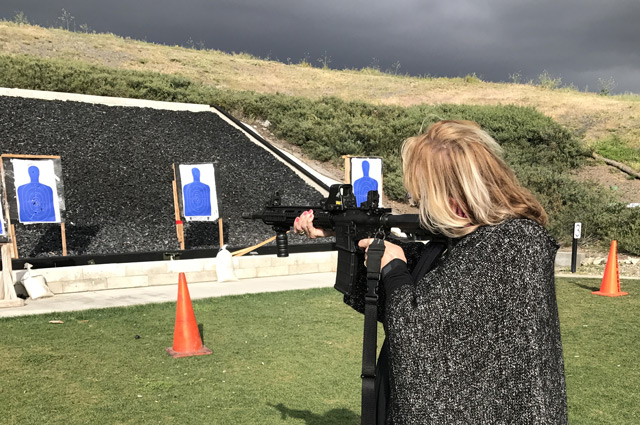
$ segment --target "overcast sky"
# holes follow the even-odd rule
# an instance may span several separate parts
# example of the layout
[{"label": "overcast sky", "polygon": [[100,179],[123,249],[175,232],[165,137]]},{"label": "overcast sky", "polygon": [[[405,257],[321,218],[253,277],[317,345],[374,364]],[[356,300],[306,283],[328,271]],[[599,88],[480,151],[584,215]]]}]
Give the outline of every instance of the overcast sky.
[{"label": "overcast sky", "polygon": [[84,23],[92,30],[160,43],[186,45],[190,39],[194,44],[229,52],[247,52],[260,57],[295,62],[305,58],[315,66],[322,66],[318,60],[326,55],[331,68],[361,68],[369,66],[411,74],[455,77],[474,73],[485,81],[513,81],[513,75],[520,75],[520,81],[536,80],[544,70],[553,78],[560,78],[563,85],[574,84],[579,90],[600,91],[600,79],[615,82],[614,93],[640,92],[640,0],[386,0],[99,0],[0,0],[0,16],[10,20],[18,10],[24,12],[30,22],[46,26],[61,26],[62,8],[73,16],[76,30]]}]

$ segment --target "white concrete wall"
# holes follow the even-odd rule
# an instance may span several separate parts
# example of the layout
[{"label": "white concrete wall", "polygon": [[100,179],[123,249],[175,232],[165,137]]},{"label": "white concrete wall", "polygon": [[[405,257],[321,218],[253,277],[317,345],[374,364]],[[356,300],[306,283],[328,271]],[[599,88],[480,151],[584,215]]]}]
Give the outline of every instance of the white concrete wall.
[{"label": "white concrete wall", "polygon": [[[179,273],[184,272],[188,283],[217,281],[215,258],[129,263],[121,263],[53,268],[32,269],[32,274],[44,276],[52,292],[56,294],[123,288],[177,284]],[[235,273],[239,279],[327,272],[335,272],[337,263],[337,251],[292,254],[288,257],[278,257],[274,255],[250,255],[233,258]],[[14,270],[14,280],[18,282],[26,270]]]}]

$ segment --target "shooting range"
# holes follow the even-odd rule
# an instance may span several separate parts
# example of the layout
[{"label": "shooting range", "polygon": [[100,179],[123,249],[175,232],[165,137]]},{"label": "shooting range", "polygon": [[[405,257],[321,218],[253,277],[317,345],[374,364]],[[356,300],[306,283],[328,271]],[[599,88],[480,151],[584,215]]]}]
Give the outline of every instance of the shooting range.
[{"label": "shooting range", "polygon": [[345,182],[352,184],[356,200],[358,206],[367,199],[368,192],[374,190],[378,191],[380,198],[380,204],[382,207],[383,192],[382,181],[383,183],[382,162],[382,158],[378,157],[367,157],[345,156]]},{"label": "shooting range", "polygon": [[[215,188],[219,218],[223,218],[232,248],[250,246],[273,237],[273,229],[258,221],[242,221],[242,213],[259,211],[276,190],[282,191],[284,205],[306,205],[324,195],[296,172],[250,140],[248,135],[208,108],[199,112],[99,105],[82,102],[0,98],[6,108],[23,113],[11,118],[25,134],[12,139],[3,126],[6,153],[35,152],[60,155],[63,161],[64,209],[60,211],[67,225],[71,255],[65,260],[60,258],[61,237],[58,222],[23,223],[18,220],[18,202],[5,219],[16,227],[20,256],[12,269],[3,265],[3,291],[10,290],[26,261],[37,263],[34,271],[45,276],[54,297],[1,311],[27,309],[60,298],[59,308],[83,310],[87,305],[70,304],[65,297],[79,295],[91,301],[90,308],[101,307],[115,289],[141,287],[139,292],[168,288],[170,299],[156,297],[152,302],[175,301],[177,274],[215,295],[192,306],[198,320],[178,316],[175,305],[157,304],[107,312],[59,313],[22,319],[21,335],[4,334],[5,345],[18,347],[11,369],[43,364],[59,373],[61,384],[93,385],[75,423],[89,423],[106,410],[93,400],[95,394],[117,412],[125,392],[139,410],[122,414],[115,420],[124,422],[144,409],[161,409],[159,417],[172,415],[174,401],[192,393],[210,416],[238,401],[228,390],[242,386],[242,393],[251,395],[230,423],[261,423],[261,418],[299,418],[320,423],[358,423],[362,316],[346,308],[333,288],[337,258],[327,247],[321,252],[295,252],[297,235],[290,234],[292,256],[278,259],[275,253],[234,258],[238,282],[218,282],[213,259],[220,244],[215,222],[186,218],[215,216],[211,198],[203,195],[197,204],[211,203],[211,209],[187,215],[185,186],[197,180],[192,167],[181,173],[180,165],[212,164],[214,181],[199,169],[199,182]],[[190,370],[174,369],[182,359],[173,359],[163,351],[170,346],[173,314],[177,323],[188,323],[189,338],[174,338],[172,350],[182,354],[190,344],[209,347],[213,353],[190,363]],[[370,158],[350,159],[348,181],[379,177],[378,190],[382,189],[382,163]],[[217,297],[223,289],[237,290],[247,281],[277,276],[274,293],[233,297]],[[318,397],[317,388],[327,387],[327,382],[335,383],[336,401],[333,405]],[[65,394],[53,393],[49,401],[52,410],[69,411]],[[324,283],[318,277],[309,291],[289,291],[301,282],[306,284],[309,275],[324,275]],[[130,379],[140,370],[128,365],[145,361],[147,379]],[[179,311],[190,310],[191,301],[182,293],[178,294]],[[184,226],[184,247],[175,236],[178,221]],[[306,396],[305,400],[279,398],[291,391]],[[113,337],[101,339],[97,324],[110,330]],[[48,390],[35,380],[28,385],[32,392]],[[97,365],[78,377],[78,360],[83,365]],[[10,246],[5,245],[2,257],[11,265]],[[42,133],[58,135],[55,140],[36,137]],[[162,361],[147,362],[152,350]],[[583,290],[575,285],[562,285],[562,290]],[[34,125],[30,113],[45,117]],[[69,114],[79,118],[77,122],[67,123]],[[98,382],[89,379],[102,375],[110,376]],[[226,386],[232,375],[237,387]],[[29,182],[11,182],[14,189]],[[29,352],[20,348],[26,344],[35,348]],[[282,380],[283,369],[292,379]],[[274,329],[286,329],[275,338]],[[32,415],[31,405],[21,409]],[[267,289],[260,280],[257,290]],[[55,340],[42,337],[57,333]],[[138,293],[128,298],[140,301]],[[212,392],[220,401],[211,402]],[[221,366],[212,371],[211,362]],[[368,176],[363,161],[369,162]]]},{"label": "shooting range", "polygon": [[[601,3],[536,2],[439,4],[395,3],[339,4],[295,2],[226,3],[36,2],[9,0],[0,3],[0,182],[0,361],[2,420],[7,425],[211,424],[240,425],[372,425],[382,423],[524,423],[640,425],[640,340],[637,336],[640,304],[640,208],[630,208],[640,202],[640,90],[637,74],[640,2]],[[500,150],[522,186],[541,202],[548,218],[519,186],[488,184],[510,207],[489,208],[467,191],[438,199],[403,182],[425,182],[404,175],[403,162],[427,170],[430,157],[419,157],[441,133],[427,131],[438,121],[473,120],[502,146],[484,141],[493,153]],[[427,233],[428,224],[453,226],[460,239]],[[636,169],[636,175],[615,171],[601,154]],[[512,219],[512,215],[531,214],[541,225]],[[568,409],[568,421],[541,418]],[[515,189],[506,199],[499,195],[502,187]],[[445,59],[454,59],[456,66],[441,70]],[[495,35],[507,45],[485,43]],[[538,31],[544,43],[533,48]]]},{"label": "shooting range", "polygon": [[[0,89],[0,110],[11,111],[11,123],[0,127],[8,209],[3,211],[5,222],[3,226],[13,259],[14,278],[29,261],[34,270],[44,274],[52,291],[58,293],[175,283],[178,263],[161,260],[189,260],[187,280],[191,283],[216,280],[211,261],[224,243],[231,252],[250,253],[249,247],[264,244],[255,252],[275,254],[275,242],[263,243],[273,238],[273,230],[259,222],[240,218],[246,211],[258,211],[275,191],[280,190],[287,204],[303,205],[323,196],[321,186],[275,153],[248,127],[227,114],[207,105],[180,104],[9,89]],[[330,243],[320,240],[310,242],[303,236],[291,235],[291,243],[309,251],[329,251]],[[61,266],[81,266],[100,271],[97,277],[78,279],[78,270]],[[21,207],[41,206],[39,214],[21,214]],[[112,263],[135,263],[146,266],[118,268]],[[282,267],[274,268],[260,273],[283,273]],[[290,269],[298,273],[309,270],[307,266]],[[331,258],[324,255],[322,260],[330,268]],[[256,276],[255,265],[245,274]]]}]

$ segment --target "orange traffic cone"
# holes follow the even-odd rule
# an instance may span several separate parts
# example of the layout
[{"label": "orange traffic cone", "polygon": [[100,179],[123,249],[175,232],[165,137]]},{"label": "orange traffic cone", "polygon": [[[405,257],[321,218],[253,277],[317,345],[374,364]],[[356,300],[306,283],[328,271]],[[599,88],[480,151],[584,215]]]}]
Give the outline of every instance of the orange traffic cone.
[{"label": "orange traffic cone", "polygon": [[612,240],[609,255],[607,261],[601,286],[599,291],[592,292],[592,294],[614,297],[626,295],[629,293],[620,291],[620,283],[617,253],[617,241]]},{"label": "orange traffic cone", "polygon": [[178,295],[175,326],[174,333],[173,346],[165,349],[174,358],[201,355],[212,354],[211,350],[203,345],[193,310],[185,275],[184,273],[179,273]]}]

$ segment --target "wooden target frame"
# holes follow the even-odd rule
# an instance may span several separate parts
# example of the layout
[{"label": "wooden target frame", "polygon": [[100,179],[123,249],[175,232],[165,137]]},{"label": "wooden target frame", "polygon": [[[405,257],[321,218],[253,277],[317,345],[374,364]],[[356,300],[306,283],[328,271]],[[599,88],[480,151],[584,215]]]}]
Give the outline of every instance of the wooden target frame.
[{"label": "wooden target frame", "polygon": [[24,301],[16,296],[14,285],[12,270],[12,259],[14,247],[12,243],[8,202],[5,195],[6,191],[4,181],[4,179],[0,179],[0,208],[3,212],[2,217],[4,234],[0,234],[0,248],[2,271],[0,274],[0,308],[7,307],[15,307],[24,305]]},{"label": "wooden target frame", "polygon": [[[173,179],[172,183],[173,193],[174,209],[176,228],[177,237],[181,250],[185,250],[184,223],[182,215],[179,191],[181,189],[176,170],[176,164],[172,163]],[[221,248],[224,245],[223,222],[220,211],[219,212],[218,224],[219,228],[219,242]]]},{"label": "wooden target frame", "polygon": [[[0,157],[0,174],[2,182],[3,193],[7,199],[5,199],[4,212],[10,239],[12,243],[12,258],[18,258],[19,255],[17,247],[15,229],[15,225],[11,223],[11,217],[8,196],[4,164],[5,159],[40,160],[44,160],[48,159],[61,161],[61,157],[57,155],[33,155],[11,154],[2,154]],[[63,256],[67,256],[66,228],[62,211],[60,211],[60,224]],[[60,198],[60,194],[58,191],[58,195]]]}]

